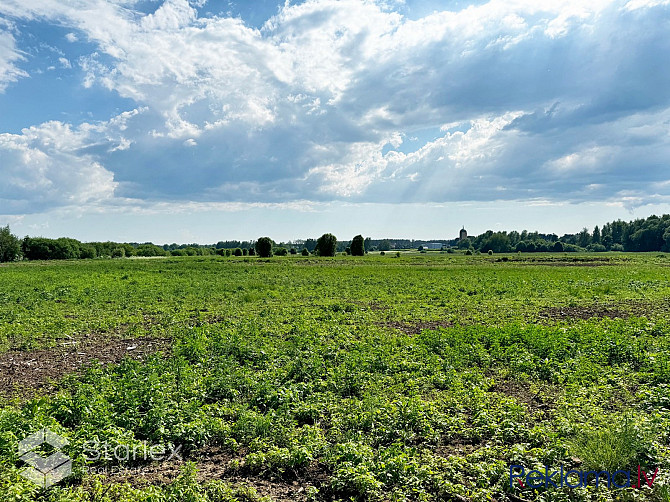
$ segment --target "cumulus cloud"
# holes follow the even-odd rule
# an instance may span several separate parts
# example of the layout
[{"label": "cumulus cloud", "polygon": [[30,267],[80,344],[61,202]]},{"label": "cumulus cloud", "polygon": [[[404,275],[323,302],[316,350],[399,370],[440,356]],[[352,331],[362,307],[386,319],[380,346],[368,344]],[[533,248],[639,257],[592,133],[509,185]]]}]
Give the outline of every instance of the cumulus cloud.
[{"label": "cumulus cloud", "polygon": [[76,128],[59,121],[53,121],[24,129],[18,134],[0,134],[0,172],[3,182],[0,186],[0,201],[5,214],[38,212],[56,207],[103,203],[113,200],[118,183],[114,179],[114,174],[105,168],[98,160],[101,152],[127,149],[131,142],[121,134],[127,120],[139,114],[141,110],[123,113],[109,121],[93,124],[85,123]]},{"label": "cumulus cloud", "polygon": [[24,58],[17,48],[12,30],[12,25],[0,17],[0,93],[2,93],[10,83],[17,81],[20,77],[26,77],[27,73],[19,68],[16,64]]},{"label": "cumulus cloud", "polygon": [[[64,151],[77,159],[72,165],[88,165],[114,175],[114,188],[103,193],[140,199],[210,201],[317,200],[432,202],[507,199],[587,200],[648,199],[669,195],[663,160],[669,152],[670,68],[658,63],[670,55],[670,5],[662,0],[566,0],[493,0],[456,11],[435,12],[412,21],[397,12],[395,3],[354,0],[311,0],[295,5],[287,4],[259,30],[246,25],[242,18],[198,17],[197,2],[165,0],[149,15],[134,10],[135,2],[118,0],[4,0],[0,14],[17,19],[51,21],[70,29],[67,40],[87,39],[97,49],[79,60],[88,89],[108,89],[145,107],[143,113],[125,118],[123,137],[111,146]],[[405,140],[423,130],[443,130],[411,150]],[[3,41],[0,32],[0,79],[2,83]]]}]

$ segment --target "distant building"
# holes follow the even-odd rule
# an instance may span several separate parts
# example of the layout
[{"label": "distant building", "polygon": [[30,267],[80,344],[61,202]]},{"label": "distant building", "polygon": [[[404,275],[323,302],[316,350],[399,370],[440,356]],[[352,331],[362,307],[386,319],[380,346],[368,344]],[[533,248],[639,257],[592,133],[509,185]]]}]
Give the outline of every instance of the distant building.
[{"label": "distant building", "polygon": [[459,240],[461,240],[461,241],[467,238],[467,232],[465,228],[464,227],[460,230],[459,235]]},{"label": "distant building", "polygon": [[436,242],[431,242],[429,243],[428,243],[423,246],[425,249],[438,250],[442,249],[443,245],[442,243]]}]

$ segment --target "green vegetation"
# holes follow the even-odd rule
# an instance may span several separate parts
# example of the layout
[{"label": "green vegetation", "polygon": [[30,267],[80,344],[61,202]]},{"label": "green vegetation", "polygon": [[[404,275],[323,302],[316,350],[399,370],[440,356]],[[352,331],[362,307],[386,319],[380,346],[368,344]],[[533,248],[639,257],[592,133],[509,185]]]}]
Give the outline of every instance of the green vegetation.
[{"label": "green vegetation", "polygon": [[[0,266],[0,393],[0,499],[15,501],[158,501],[349,500],[559,501],[668,500],[670,481],[670,329],[667,313],[670,273],[666,254],[464,255],[414,252],[325,259],[298,255],[277,259],[214,256],[152,259],[12,263]],[[659,469],[652,488],[611,490],[605,486],[571,489],[509,488],[509,465],[537,468],[616,469]],[[74,459],[74,475],[44,491],[22,477],[16,442],[45,427],[69,440],[63,451]],[[57,364],[66,349],[81,354],[96,346],[107,363],[86,364],[70,375],[51,375],[57,382],[42,382],[35,367],[46,352]],[[173,459],[154,462],[108,455],[86,460],[91,440],[128,452],[145,444],[179,450],[184,462]],[[168,344],[141,358],[133,357],[133,347],[168,339]],[[111,363],[106,350],[124,340],[120,357]]]},{"label": "green vegetation", "polygon": [[273,248],[273,241],[268,237],[262,237],[258,239],[255,245],[255,250],[257,255],[261,257],[266,258],[272,256]]}]

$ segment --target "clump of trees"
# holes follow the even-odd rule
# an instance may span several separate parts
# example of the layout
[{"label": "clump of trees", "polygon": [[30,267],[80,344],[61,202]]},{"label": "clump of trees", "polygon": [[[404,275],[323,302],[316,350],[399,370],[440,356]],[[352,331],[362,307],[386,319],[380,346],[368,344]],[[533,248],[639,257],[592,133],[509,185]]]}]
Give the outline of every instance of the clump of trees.
[{"label": "clump of trees", "polygon": [[365,252],[364,238],[360,235],[356,235],[352,240],[350,248],[350,254],[353,256],[364,256]]},{"label": "clump of trees", "polygon": [[21,254],[21,244],[19,238],[11,233],[8,224],[7,226],[0,228],[0,262],[5,262],[14,261],[20,258]]},{"label": "clump of trees", "polygon": [[317,243],[314,252],[319,256],[334,257],[337,251],[337,239],[334,235],[330,233],[326,233],[317,239]]},{"label": "clump of trees", "polygon": [[255,246],[255,251],[258,256],[263,258],[267,258],[272,256],[273,248],[273,241],[268,237],[261,237],[256,241]]}]

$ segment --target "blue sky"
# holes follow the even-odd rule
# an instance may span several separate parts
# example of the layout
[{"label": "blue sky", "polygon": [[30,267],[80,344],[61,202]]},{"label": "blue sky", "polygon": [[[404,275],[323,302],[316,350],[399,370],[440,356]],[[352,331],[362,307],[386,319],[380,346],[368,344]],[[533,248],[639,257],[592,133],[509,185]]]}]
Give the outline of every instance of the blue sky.
[{"label": "blue sky", "polygon": [[374,237],[453,238],[463,224],[472,234],[494,228],[564,233],[610,221],[670,212],[670,36],[670,0],[511,0],[431,2],[407,0],[313,0],[301,2],[202,0],[2,0],[0,14],[0,221],[19,235],[164,242],[212,242],[269,235],[280,241],[332,232],[345,240],[358,233]]}]

